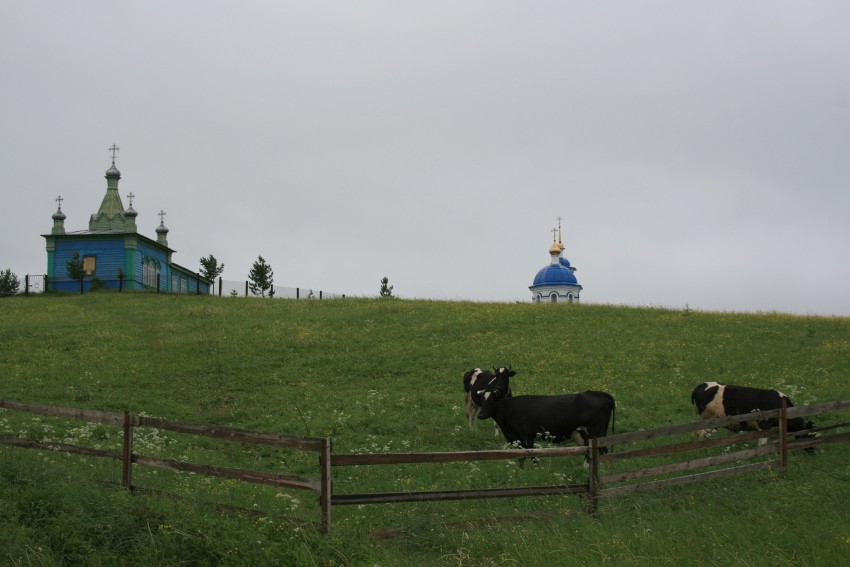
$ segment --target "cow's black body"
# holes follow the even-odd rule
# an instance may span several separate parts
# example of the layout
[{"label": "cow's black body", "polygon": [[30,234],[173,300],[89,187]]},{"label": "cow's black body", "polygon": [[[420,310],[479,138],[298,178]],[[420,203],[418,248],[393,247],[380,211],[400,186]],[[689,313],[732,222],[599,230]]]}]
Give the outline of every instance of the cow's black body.
[{"label": "cow's black body", "polygon": [[[793,407],[791,400],[784,394],[774,389],[766,389],[720,384],[716,382],[706,382],[695,387],[691,396],[691,401],[696,408],[702,419],[707,419],[745,414],[754,412],[778,409],[782,407],[783,399],[787,401],[787,407]],[[777,417],[765,420],[753,420],[730,425],[727,428],[733,431],[750,430],[763,430],[777,427],[778,423]],[[788,432],[795,432],[812,428],[813,424],[801,418],[793,418],[788,420]]]},{"label": "cow's black body", "polygon": [[496,380],[490,383],[490,389],[472,390],[472,396],[480,407],[478,419],[492,418],[499,426],[506,439],[512,443],[516,442],[525,448],[532,448],[537,435],[548,438],[556,442],[563,442],[578,433],[585,444],[589,437],[604,437],[615,416],[615,400],[609,393],[595,391],[586,391],[581,393],[550,396],[530,395],[507,397],[509,390],[509,376],[505,373],[497,371]]},{"label": "cow's black body", "polygon": [[479,419],[494,418],[508,442],[518,442],[523,448],[532,448],[538,435],[558,443],[566,441],[578,430],[585,442],[588,438],[605,436],[615,410],[615,402],[612,396],[604,392],[594,391],[587,391],[576,394],[568,394],[554,396],[530,395],[496,399],[497,394],[485,402],[478,416]]},{"label": "cow's black body", "polygon": [[[691,396],[691,401],[703,419],[740,415],[754,412],[774,410],[782,407],[783,400],[787,401],[787,407],[793,407],[791,400],[784,394],[777,390],[719,384],[715,382],[706,382],[695,387]],[[751,420],[729,425],[727,429],[734,431],[750,430],[757,431],[775,428],[779,422],[778,417],[764,420]],[[787,420],[788,434],[815,428],[811,421],[806,421],[801,417]],[[812,433],[802,433],[794,436],[801,439],[814,437]],[[814,453],[814,447],[809,447],[804,450],[810,455]],[[701,436],[706,432],[702,431],[694,434]]]}]

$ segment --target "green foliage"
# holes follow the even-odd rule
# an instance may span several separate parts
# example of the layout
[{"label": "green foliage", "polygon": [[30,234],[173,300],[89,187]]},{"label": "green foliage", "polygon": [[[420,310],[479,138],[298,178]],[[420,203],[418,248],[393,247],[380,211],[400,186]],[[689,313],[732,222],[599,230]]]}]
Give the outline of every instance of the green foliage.
[{"label": "green foliage", "polygon": [[384,276],[381,281],[381,285],[379,293],[379,297],[384,298],[390,298],[394,296],[392,294],[393,286],[389,284],[388,277]]},{"label": "green foliage", "polygon": [[[694,420],[688,397],[694,385],[708,379],[782,389],[798,404],[850,399],[850,319],[643,309],[590,305],[539,305],[361,299],[263,302],[190,295],[123,294],[49,295],[0,302],[0,319],[16,324],[0,326],[0,378],[2,398],[41,404],[138,413],[177,420],[296,435],[333,436],[334,454],[495,449],[504,446],[485,422],[473,433],[466,427],[461,376],[472,366],[510,365],[518,372],[512,384],[515,395],[604,389],[618,400],[617,431],[629,431]],[[121,470],[115,461],[0,446],[0,564],[21,565],[482,565],[830,565],[848,550],[847,511],[834,503],[850,500],[850,452],[840,443],[819,449],[814,458],[794,452],[785,480],[769,471],[712,482],[602,500],[598,518],[585,517],[575,496],[333,507],[333,534],[323,537],[315,529],[319,516],[316,494],[134,466],[135,485],[181,496],[173,501],[140,491],[130,495],[106,485],[117,483]],[[553,484],[585,481],[586,473],[578,460],[547,459],[521,469],[512,461],[333,468],[334,489],[338,494]],[[139,427],[133,448],[138,455],[313,477],[318,471],[315,454],[265,447],[249,447]],[[121,451],[121,428],[0,410],[0,434]],[[263,517],[215,511],[209,501],[266,513]],[[398,528],[400,536],[381,541],[369,534]],[[533,520],[503,520],[504,516],[528,516]]]},{"label": "green foliage", "polygon": [[83,261],[78,251],[73,251],[72,254],[71,259],[66,262],[66,274],[71,280],[78,281],[82,281],[85,277],[85,273]]},{"label": "green foliage", "polygon": [[259,256],[257,261],[254,262],[249,274],[249,287],[253,294],[265,297],[267,291],[271,289],[273,285],[273,274],[272,267],[266,262],[262,256]]},{"label": "green foliage", "polygon": [[93,276],[90,281],[90,291],[94,292],[103,290],[107,288],[107,284],[97,276]]},{"label": "green foliage", "polygon": [[203,277],[212,282],[213,281],[222,274],[225,266],[224,263],[219,264],[217,259],[211,254],[207,257],[202,257],[200,260],[201,268],[200,272]]},{"label": "green foliage", "polygon": [[9,268],[4,270],[0,271],[0,297],[9,296],[17,294],[19,290],[20,283],[17,276]]}]

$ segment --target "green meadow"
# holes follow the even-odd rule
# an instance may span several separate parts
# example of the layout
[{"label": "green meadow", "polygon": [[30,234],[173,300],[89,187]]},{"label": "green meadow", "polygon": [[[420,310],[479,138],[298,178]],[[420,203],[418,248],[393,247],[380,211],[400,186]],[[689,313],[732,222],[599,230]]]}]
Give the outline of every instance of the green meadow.
[{"label": "green meadow", "polygon": [[[332,438],[334,454],[498,449],[504,446],[487,420],[471,433],[466,424],[461,375],[472,367],[512,366],[514,394],[558,394],[590,389],[605,390],[617,398],[616,432],[634,431],[695,420],[688,396],[695,385],[705,380],[781,389],[798,405],[850,399],[850,318],[707,312],[597,305],[549,305],[422,301],[390,299],[279,300],[103,293],[0,298],[0,399],[43,405],[130,412],[174,420],[291,435]],[[576,495],[386,505],[334,506],[331,535],[319,533],[320,509],[314,493],[134,466],[132,495],[119,487],[121,462],[0,445],[0,565],[27,566],[91,565],[226,565],[419,566],[686,565],[795,566],[846,565],[850,552],[850,450],[843,442],[818,448],[814,456],[793,452],[785,478],[773,470],[600,501],[598,515],[586,515]],[[333,469],[335,493],[407,491],[574,483],[587,480],[580,458],[549,458],[521,467],[514,461],[343,467]],[[319,472],[317,455],[138,428],[133,452],[151,457],[316,477]],[[0,435],[120,450],[121,428],[0,409]],[[820,419],[848,421],[847,413]]]}]

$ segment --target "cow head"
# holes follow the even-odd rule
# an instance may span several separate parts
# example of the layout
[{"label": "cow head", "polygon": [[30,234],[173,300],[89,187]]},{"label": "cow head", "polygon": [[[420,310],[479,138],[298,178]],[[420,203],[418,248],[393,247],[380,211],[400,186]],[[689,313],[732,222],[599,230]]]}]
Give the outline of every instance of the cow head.
[{"label": "cow head", "polygon": [[494,367],[494,374],[501,379],[505,379],[506,383],[509,378],[515,376],[516,372],[510,367]]},{"label": "cow head", "polygon": [[500,368],[494,368],[495,376],[492,380],[488,382],[484,388],[475,390],[473,396],[476,403],[480,408],[478,419],[486,419],[492,416],[494,404],[500,400],[511,396],[511,393],[509,381],[510,377],[515,375],[515,371],[509,368],[502,367]]}]

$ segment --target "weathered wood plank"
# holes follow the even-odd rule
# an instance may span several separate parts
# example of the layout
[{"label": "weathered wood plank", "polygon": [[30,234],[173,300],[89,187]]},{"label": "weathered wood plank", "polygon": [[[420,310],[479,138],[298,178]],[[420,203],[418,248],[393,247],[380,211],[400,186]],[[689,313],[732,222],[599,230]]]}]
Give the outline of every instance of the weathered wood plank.
[{"label": "weathered wood plank", "polygon": [[850,409],[850,399],[843,401],[836,401],[790,407],[786,410],[788,418],[807,417],[844,410]]},{"label": "weathered wood plank", "polygon": [[152,467],[206,475],[275,486],[309,490],[316,492],[321,492],[321,484],[319,479],[290,475],[261,472],[257,471],[199,464],[134,455],[133,462],[143,465]]},{"label": "weathered wood plank", "polygon": [[496,460],[516,458],[548,457],[565,456],[584,456],[587,452],[587,447],[563,447],[523,449],[447,452],[400,453],[384,454],[356,454],[334,455],[331,460],[331,466],[375,465],[386,464],[427,463],[489,460]]},{"label": "weathered wood plank", "polygon": [[[771,410],[691,422],[632,432],[611,435],[599,439],[598,443],[600,447],[645,440],[672,435],[697,431],[705,429],[716,429],[744,421],[778,418],[781,409]],[[850,400],[796,406],[788,409],[788,417],[803,417],[838,411],[850,408]]]},{"label": "weathered wood plank", "polygon": [[647,448],[610,453],[599,457],[600,462],[607,462],[649,456],[661,456],[683,452],[736,444],[764,437],[775,437],[778,429],[774,429],[736,434],[710,439],[705,439]]},{"label": "weathered wood plank", "polygon": [[508,497],[533,496],[583,493],[587,491],[587,484],[574,484],[531,487],[519,487],[438,491],[415,491],[409,492],[358,494],[333,494],[331,501],[333,505],[368,504],[425,501],[463,500]]},{"label": "weathered wood plank", "polygon": [[124,413],[109,412],[96,410],[92,410],[47,406],[35,404],[28,404],[5,400],[0,400],[0,407],[63,418],[75,419],[83,421],[115,425],[123,425],[124,419]]},{"label": "weathered wood plank", "polygon": [[797,451],[809,448],[833,443],[850,441],[850,433],[845,433],[833,435],[823,436],[812,439],[802,439],[790,442],[788,447],[789,451]]},{"label": "weathered wood plank", "polygon": [[778,460],[772,460],[730,468],[661,480],[638,484],[627,485],[619,487],[604,489],[599,492],[599,497],[610,497],[673,486],[683,485],[707,480],[715,478],[721,478],[728,477],[773,467],[778,467]]},{"label": "weathered wood plank", "polygon": [[2,444],[24,448],[28,448],[57,451],[88,456],[117,459],[121,460],[123,455],[119,452],[79,446],[70,444],[37,441],[13,437],[0,437],[0,444]]},{"label": "weathered wood plank", "polygon": [[722,455],[717,455],[674,463],[606,475],[601,478],[601,483],[605,484],[654,476],[682,472],[739,461],[772,454],[777,452],[777,446],[773,444]]},{"label": "weathered wood plank", "polygon": [[317,452],[321,451],[323,442],[321,438],[314,438],[293,436],[259,432],[213,425],[193,424],[158,418],[139,416],[137,425],[141,427],[151,427],[189,434],[199,435],[236,442],[271,445],[272,446],[293,448]]},{"label": "weathered wood plank", "polygon": [[692,422],[633,432],[612,435],[599,439],[599,446],[608,446],[639,441],[709,429],[716,429],[744,421],[761,420],[778,417],[780,409],[761,412],[756,412],[745,414]]}]

